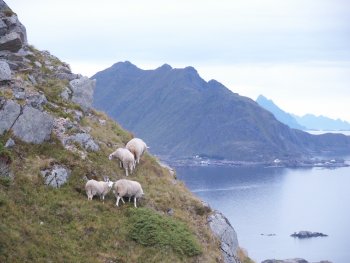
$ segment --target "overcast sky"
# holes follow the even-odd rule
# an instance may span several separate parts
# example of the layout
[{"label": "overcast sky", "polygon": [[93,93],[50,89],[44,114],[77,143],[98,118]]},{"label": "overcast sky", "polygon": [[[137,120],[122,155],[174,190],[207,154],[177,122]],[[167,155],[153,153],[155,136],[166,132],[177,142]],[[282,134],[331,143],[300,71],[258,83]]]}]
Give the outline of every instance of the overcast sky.
[{"label": "overcast sky", "polygon": [[128,60],[139,67],[145,69],[155,68],[167,63],[174,67],[194,66],[205,80],[216,79],[236,93],[255,99],[260,93],[271,99],[284,110],[299,115],[311,113],[350,121],[350,0],[344,0],[194,0],[101,0],[97,1],[87,0],[5,0],[18,15],[22,23],[26,26],[29,43],[40,49],[48,50],[62,60],[70,64],[74,72],[89,76],[108,67],[117,62]]}]

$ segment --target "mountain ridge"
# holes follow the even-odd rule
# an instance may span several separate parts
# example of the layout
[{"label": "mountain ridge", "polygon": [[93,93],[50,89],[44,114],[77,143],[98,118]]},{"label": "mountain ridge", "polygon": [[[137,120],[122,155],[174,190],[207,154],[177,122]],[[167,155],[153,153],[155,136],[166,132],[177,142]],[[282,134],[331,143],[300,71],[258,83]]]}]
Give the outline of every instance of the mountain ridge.
[{"label": "mountain ridge", "polygon": [[219,82],[214,80],[207,82],[201,78],[193,67],[187,67],[182,69],[170,68],[164,72],[157,69],[153,70],[143,70],[134,65],[131,71],[127,71],[130,61],[123,68],[121,63],[117,69],[113,66],[97,73],[92,78],[98,79],[94,95],[94,107],[104,111],[113,118],[118,119],[122,125],[136,134],[145,138],[151,146],[153,152],[161,156],[167,156],[171,158],[188,157],[199,155],[232,160],[249,161],[271,161],[275,159],[302,158],[316,154],[325,153],[343,153],[349,151],[350,141],[348,137],[336,136],[331,138],[327,136],[316,137],[298,130],[291,129],[277,120],[270,112],[262,108],[254,101],[231,91]]},{"label": "mountain ridge", "polygon": [[271,100],[267,98],[260,94],[256,100],[259,105],[272,113],[278,120],[292,128],[303,130],[314,130],[333,131],[350,130],[350,123],[347,122],[340,119],[332,119],[328,117],[320,115],[321,116],[317,116],[313,114],[306,114],[303,116],[299,116],[291,113],[287,113],[278,106]]},{"label": "mountain ridge", "polygon": [[276,118],[276,119],[292,128],[298,129],[300,130],[304,130],[307,128],[298,123],[297,121],[294,117],[294,116],[284,111],[276,105],[273,101],[268,99],[262,95],[259,95],[257,99],[256,100],[257,103],[264,108],[272,113]]}]

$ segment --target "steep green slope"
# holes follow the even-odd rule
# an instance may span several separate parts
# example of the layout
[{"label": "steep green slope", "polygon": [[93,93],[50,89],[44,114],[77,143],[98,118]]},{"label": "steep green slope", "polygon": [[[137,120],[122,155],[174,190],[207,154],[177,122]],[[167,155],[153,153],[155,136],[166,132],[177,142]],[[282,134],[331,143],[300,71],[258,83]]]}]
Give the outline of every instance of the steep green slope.
[{"label": "steep green slope", "polygon": [[104,114],[90,108],[92,90],[94,83],[87,78],[72,73],[68,65],[46,51],[41,51],[27,45],[25,28],[18,20],[16,15],[4,2],[0,0],[0,20],[2,27],[0,40],[0,262],[170,262],[222,262],[220,242],[211,232],[207,223],[207,216],[213,212],[197,198],[193,196],[168,168],[164,168],[154,157],[147,153],[142,158],[134,173],[128,179],[140,181],[146,196],[141,200],[137,209],[130,202],[115,208],[115,197],[110,193],[103,204],[97,197],[91,201],[87,200],[84,188],[87,179],[102,180],[106,175],[113,181],[126,177],[116,161],[108,161],[108,155],[118,147],[124,146],[133,136]]},{"label": "steep green slope", "polygon": [[153,152],[166,157],[176,158],[200,155],[213,158],[246,161],[272,161],[277,158],[282,159],[302,158],[313,154],[328,153],[342,153],[350,151],[350,139],[342,135],[316,137],[300,131],[292,129],[276,120],[272,114],[265,110],[252,100],[234,93],[218,82],[214,80],[207,82],[202,79],[194,68],[174,69],[167,64],[154,70],[143,70],[128,62],[121,62],[115,64],[111,67],[94,75],[91,79],[97,79],[97,85],[94,94],[94,105],[118,121],[125,127],[144,139],[150,145]]},{"label": "steep green slope", "polygon": [[[36,262],[46,261],[61,262],[159,262],[207,261],[211,262],[220,257],[217,242],[212,236],[206,225],[206,216],[209,211],[204,209],[200,201],[191,195],[183,184],[173,179],[168,170],[161,168],[153,157],[146,155],[130,179],[140,181],[147,196],[142,201],[140,211],[135,212],[132,203],[115,208],[115,198],[110,194],[103,203],[96,199],[88,203],[83,187],[85,183],[83,176],[102,180],[102,176],[107,175],[113,180],[124,178],[123,173],[115,162],[108,161],[107,155],[114,149],[105,145],[98,153],[89,153],[86,159],[82,160],[78,154],[67,151],[57,139],[53,139],[40,145],[27,144],[16,140],[16,145],[8,152],[12,160],[10,169],[15,178],[0,177],[0,211],[1,215],[0,232],[0,262],[22,262],[26,260]],[[141,241],[151,237],[147,232],[134,232],[135,220],[143,220],[147,222],[150,215],[181,229],[184,239],[179,239],[170,244],[158,242],[149,246]],[[72,173],[67,183],[58,190],[45,185],[39,172],[55,163],[60,163],[71,169]],[[105,144],[125,143],[117,133],[123,133],[125,139],[132,138],[110,120],[103,129],[104,136],[98,130],[95,123],[89,118],[84,120]],[[169,234],[166,230],[154,228],[154,235],[161,235],[160,241]],[[175,211],[174,217],[167,216],[166,211],[171,208]],[[5,142],[8,136],[2,136],[1,142]],[[158,228],[159,221],[152,224]],[[157,233],[161,230],[165,233]]]},{"label": "steep green slope", "polygon": [[[10,158],[10,172],[14,178],[0,176],[0,211],[1,215],[0,234],[0,262],[21,262],[25,260],[36,262],[47,261],[62,262],[152,262],[215,261],[220,255],[216,240],[212,236],[206,225],[206,217],[209,211],[204,209],[200,201],[196,198],[179,182],[174,179],[167,169],[160,167],[156,160],[146,153],[135,172],[130,178],[141,183],[146,194],[145,199],[141,201],[142,212],[133,212],[132,203],[115,208],[115,199],[110,192],[104,204],[98,200],[88,202],[83,187],[85,183],[84,176],[101,180],[107,174],[113,181],[124,177],[124,173],[116,163],[108,160],[108,155],[115,149],[115,145],[124,145],[132,136],[124,131],[114,122],[97,112],[92,112],[81,120],[82,127],[90,127],[92,136],[103,146],[96,152],[87,152],[86,158],[82,159],[80,155],[65,149],[60,141],[53,136],[50,140],[39,145],[26,143],[16,139],[13,147],[1,153],[2,158]],[[161,220],[181,229],[184,234],[184,240],[180,239],[172,243],[145,245],[133,231],[133,220],[143,219],[147,221],[150,214]],[[44,185],[44,180],[39,172],[59,163],[72,171],[68,182],[58,190]],[[0,137],[1,146],[5,144],[12,134],[8,133]],[[175,211],[174,217],[167,216],[166,211],[171,208]],[[103,126],[97,121],[102,118],[108,122]],[[149,238],[147,233],[137,233],[142,238]],[[162,238],[168,234],[165,229]],[[160,230],[155,228],[155,234]],[[184,242],[186,247],[182,248]]]}]

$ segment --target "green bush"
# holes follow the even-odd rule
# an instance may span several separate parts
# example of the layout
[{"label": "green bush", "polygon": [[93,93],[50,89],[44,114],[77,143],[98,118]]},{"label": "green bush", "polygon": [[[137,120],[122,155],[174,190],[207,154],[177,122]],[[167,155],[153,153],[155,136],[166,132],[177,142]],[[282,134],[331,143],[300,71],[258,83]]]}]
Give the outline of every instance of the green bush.
[{"label": "green bush", "polygon": [[136,209],[129,209],[128,213],[130,226],[128,234],[131,239],[145,246],[154,246],[163,249],[171,248],[175,252],[182,255],[191,256],[198,255],[202,253],[200,245],[192,233],[191,233],[186,225],[178,220],[166,216],[162,216],[147,208],[138,208]]},{"label": "green bush", "polygon": [[2,142],[0,140],[0,158],[1,156],[5,157],[5,156],[11,159],[11,155],[9,151],[5,148]]}]

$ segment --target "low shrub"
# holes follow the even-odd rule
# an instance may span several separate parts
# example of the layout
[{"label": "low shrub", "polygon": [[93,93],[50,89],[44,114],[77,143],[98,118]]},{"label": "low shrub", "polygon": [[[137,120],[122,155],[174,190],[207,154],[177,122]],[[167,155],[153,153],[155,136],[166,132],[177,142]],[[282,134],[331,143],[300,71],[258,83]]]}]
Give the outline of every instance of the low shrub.
[{"label": "low shrub", "polygon": [[170,248],[175,252],[182,255],[193,256],[201,254],[201,247],[196,239],[185,224],[178,220],[167,216],[162,216],[147,208],[139,208],[137,209],[129,209],[128,213],[130,226],[128,235],[133,240],[145,246],[154,246],[164,250]]}]

